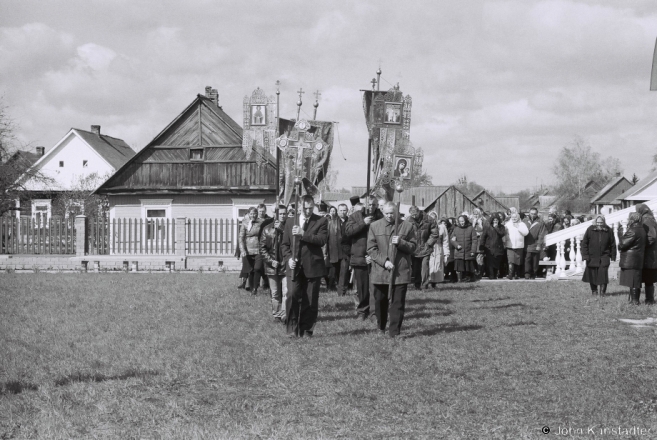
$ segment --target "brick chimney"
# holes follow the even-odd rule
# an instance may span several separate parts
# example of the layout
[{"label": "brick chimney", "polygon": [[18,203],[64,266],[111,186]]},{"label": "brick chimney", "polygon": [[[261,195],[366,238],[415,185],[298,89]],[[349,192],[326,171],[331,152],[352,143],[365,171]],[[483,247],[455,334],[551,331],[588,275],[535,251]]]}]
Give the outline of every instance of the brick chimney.
[{"label": "brick chimney", "polygon": [[616,177],[620,177],[621,176],[621,172],[616,172]]},{"label": "brick chimney", "polygon": [[219,95],[217,89],[215,89],[210,86],[206,86],[205,89],[205,95],[206,97],[211,99],[215,104],[215,105],[219,106]]},{"label": "brick chimney", "polygon": [[41,146],[37,146],[36,149],[36,154],[40,157],[44,155],[45,151],[45,147]]},{"label": "brick chimney", "polygon": [[100,136],[101,125],[91,125],[91,132],[97,135],[98,136]]}]

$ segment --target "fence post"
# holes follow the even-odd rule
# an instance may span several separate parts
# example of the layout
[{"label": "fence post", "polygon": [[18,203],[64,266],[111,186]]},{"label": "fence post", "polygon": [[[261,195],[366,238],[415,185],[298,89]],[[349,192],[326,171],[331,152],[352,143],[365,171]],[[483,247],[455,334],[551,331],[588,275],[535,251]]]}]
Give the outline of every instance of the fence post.
[{"label": "fence post", "polygon": [[177,256],[184,257],[186,256],[185,248],[186,244],[185,230],[186,228],[186,220],[185,216],[180,218],[176,218],[175,223],[175,253]]},{"label": "fence post", "polygon": [[75,238],[76,242],[75,246],[76,256],[84,256],[88,253],[87,230],[87,217],[83,215],[78,215],[75,219]]}]

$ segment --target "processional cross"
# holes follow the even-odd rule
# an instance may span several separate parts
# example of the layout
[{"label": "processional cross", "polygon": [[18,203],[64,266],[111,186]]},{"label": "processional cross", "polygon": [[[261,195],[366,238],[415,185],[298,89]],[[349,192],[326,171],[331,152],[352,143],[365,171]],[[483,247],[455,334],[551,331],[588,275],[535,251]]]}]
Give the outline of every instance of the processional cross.
[{"label": "processional cross", "polygon": [[318,156],[326,146],[324,141],[320,138],[316,138],[314,134],[307,131],[312,127],[305,119],[296,122],[294,128],[289,134],[285,134],[279,137],[276,141],[277,147],[283,151],[286,162],[293,160],[293,173],[295,178],[302,177],[306,159]]}]

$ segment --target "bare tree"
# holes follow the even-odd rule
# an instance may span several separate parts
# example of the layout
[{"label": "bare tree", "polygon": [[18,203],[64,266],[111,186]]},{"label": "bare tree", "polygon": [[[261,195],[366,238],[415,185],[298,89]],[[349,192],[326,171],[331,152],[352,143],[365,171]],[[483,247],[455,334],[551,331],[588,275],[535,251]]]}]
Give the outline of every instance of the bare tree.
[{"label": "bare tree", "polygon": [[105,180],[109,179],[110,173],[101,176],[97,173],[93,173],[86,176],[78,177],[71,189],[62,193],[55,199],[54,210],[65,215],[75,215],[82,214],[91,217],[99,217],[105,215],[109,209],[108,197],[92,194]]},{"label": "bare tree", "polygon": [[556,192],[561,195],[576,199],[581,198],[589,181],[596,180],[601,184],[605,184],[617,174],[623,172],[620,162],[617,158],[609,157],[602,160],[599,153],[593,151],[589,143],[577,135],[569,145],[563,147],[552,170],[557,179]]},{"label": "bare tree", "polygon": [[15,135],[17,126],[14,120],[9,116],[7,107],[0,97],[0,215],[15,206],[15,200],[20,199],[26,189],[25,184],[28,182],[39,183],[47,185],[51,184],[52,180],[31,167],[33,161],[28,158],[25,154],[25,150],[29,145],[21,145]]}]

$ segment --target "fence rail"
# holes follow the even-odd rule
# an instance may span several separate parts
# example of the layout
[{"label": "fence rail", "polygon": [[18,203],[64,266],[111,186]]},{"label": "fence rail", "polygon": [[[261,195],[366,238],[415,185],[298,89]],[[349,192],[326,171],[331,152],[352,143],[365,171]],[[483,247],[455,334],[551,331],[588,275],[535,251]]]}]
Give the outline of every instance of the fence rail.
[{"label": "fence rail", "polygon": [[1,237],[0,254],[75,254],[75,235],[74,219],[51,219],[47,221],[42,219],[34,220],[30,218],[0,217],[0,233]]},{"label": "fence rail", "polygon": [[188,255],[231,255],[235,253],[237,242],[237,232],[238,222],[234,219],[188,219],[186,226],[186,250]]},{"label": "fence rail", "polygon": [[[109,228],[103,229],[102,224],[94,223],[98,228],[99,233],[109,234],[109,251],[113,254],[175,254],[175,220],[171,219],[131,219],[123,218],[112,220]],[[103,238],[97,238],[101,244]]]}]

